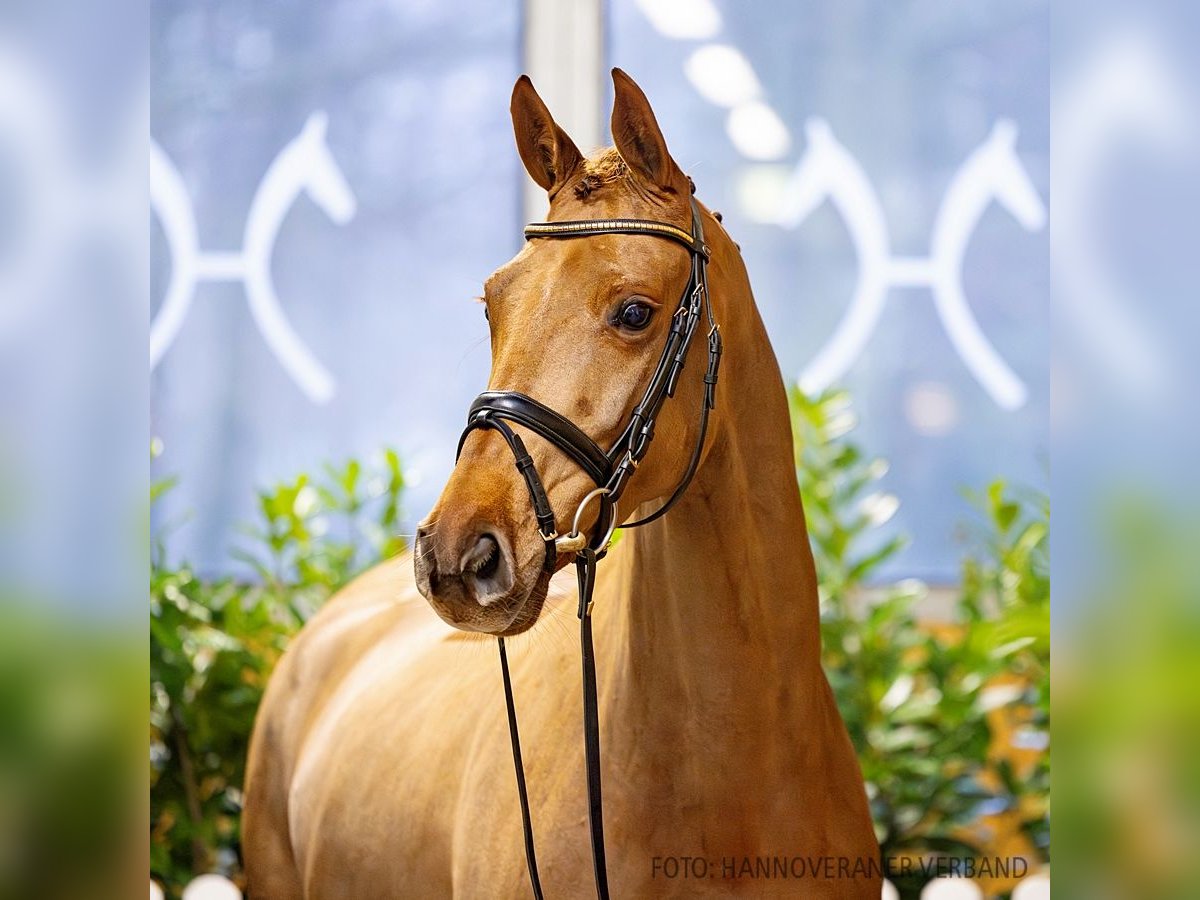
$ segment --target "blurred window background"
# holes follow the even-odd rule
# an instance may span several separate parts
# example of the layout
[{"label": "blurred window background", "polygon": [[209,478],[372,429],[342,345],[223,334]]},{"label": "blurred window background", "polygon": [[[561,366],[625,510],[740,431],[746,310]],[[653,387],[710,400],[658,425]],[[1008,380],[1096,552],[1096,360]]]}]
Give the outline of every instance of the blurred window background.
[{"label": "blurred window background", "polygon": [[[1048,484],[1048,10],[1040,0],[912,6],[830,0],[736,4],[714,0],[614,0],[579,3],[467,3],[309,2],[303,12],[265,4],[161,5],[153,19],[152,134],[157,146],[152,254],[152,428],[164,445],[156,468],[181,480],[155,513],[166,522],[188,516],[171,549],[209,572],[227,567],[239,524],[252,517],[253,489],[314,466],[394,445],[409,475],[404,529],[427,512],[450,468],[462,415],[488,374],[487,326],[474,298],[487,274],[519,249],[522,218],[541,216],[513,147],[507,102],[514,77],[529,69],[553,112],[583,147],[607,141],[610,65],[625,67],[646,90],[675,156],[740,244],[786,379],[810,388],[847,387],[853,396],[857,442],[891,462],[870,514],[887,521],[878,540],[903,531],[913,542],[879,573],[885,579],[914,576],[937,583],[955,580],[962,548],[956,530],[968,515],[961,493],[998,477],[1039,488]],[[604,23],[598,30],[557,25],[567,7]]]},{"label": "blurred window background", "polygon": [[[516,5],[481,2],[310,2],[297,6],[226,1],[202,4],[159,4],[153,17],[152,137],[161,152],[152,237],[152,428],[164,445],[156,468],[180,479],[155,515],[187,523],[172,535],[173,550],[208,572],[228,565],[239,524],[252,518],[255,489],[350,455],[367,458],[387,444],[401,450],[411,484],[409,521],[420,518],[453,459],[454,441],[469,398],[484,385],[489,364],[483,310],[472,302],[487,275],[518,249],[522,167],[513,150],[507,100],[520,66],[521,17]],[[171,234],[188,232],[194,220],[195,242]]]},{"label": "blurred window background", "polygon": [[[961,548],[955,533],[967,510],[961,494],[996,477],[1041,488],[1048,484],[1049,368],[1049,249],[1044,205],[1049,183],[1048,10],[1040,0],[976,4],[885,4],[838,0],[797,4],[613,0],[611,59],[630,66],[650,97],[677,161],[696,179],[702,199],[724,214],[726,228],[740,242],[757,300],[785,376],[813,389],[844,385],[853,396],[857,443],[891,463],[881,485],[901,502],[879,537],[906,532],[913,540],[880,574],[945,582],[956,577]],[[869,512],[884,517],[892,507],[884,500]]]}]

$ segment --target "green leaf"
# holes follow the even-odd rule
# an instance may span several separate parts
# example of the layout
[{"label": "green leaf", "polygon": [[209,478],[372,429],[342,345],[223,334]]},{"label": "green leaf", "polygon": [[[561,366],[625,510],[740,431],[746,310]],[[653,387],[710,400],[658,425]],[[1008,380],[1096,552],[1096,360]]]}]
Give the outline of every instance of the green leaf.
[{"label": "green leaf", "polygon": [[160,498],[164,496],[172,490],[178,485],[179,480],[177,476],[171,476],[166,478],[152,481],[150,487],[150,504],[153,506]]}]

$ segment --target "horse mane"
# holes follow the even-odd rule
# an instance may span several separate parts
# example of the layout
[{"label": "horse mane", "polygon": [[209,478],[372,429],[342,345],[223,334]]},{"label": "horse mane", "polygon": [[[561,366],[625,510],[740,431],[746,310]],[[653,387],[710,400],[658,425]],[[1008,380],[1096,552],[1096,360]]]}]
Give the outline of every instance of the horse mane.
[{"label": "horse mane", "polygon": [[583,175],[573,190],[577,199],[585,199],[594,191],[605,185],[623,179],[628,173],[627,166],[614,146],[599,151],[592,156],[583,160]]}]

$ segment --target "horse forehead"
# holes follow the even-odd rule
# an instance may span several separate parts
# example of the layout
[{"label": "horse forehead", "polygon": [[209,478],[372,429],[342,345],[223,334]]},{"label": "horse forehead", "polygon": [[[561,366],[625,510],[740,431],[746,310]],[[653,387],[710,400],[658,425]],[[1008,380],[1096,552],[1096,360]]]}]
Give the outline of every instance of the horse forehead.
[{"label": "horse forehead", "polygon": [[677,266],[670,242],[643,236],[597,235],[568,239],[542,238],[531,240],[519,254],[492,273],[484,284],[488,297],[506,301],[523,297],[552,301],[557,296],[579,299],[581,295],[596,295],[627,287],[634,289],[653,289],[669,282],[676,269],[683,270],[686,259],[682,254]]},{"label": "horse forehead", "polygon": [[531,247],[527,242],[514,257],[501,265],[486,278],[484,284],[485,294],[490,297],[502,294],[509,288],[520,275],[524,264],[528,259],[532,251]]},{"label": "horse forehead", "polygon": [[527,242],[518,254],[495,270],[485,281],[485,292],[488,298],[508,301],[522,296],[539,295],[546,286],[569,279],[579,282],[584,280],[584,265],[599,266],[600,260],[596,258],[584,260],[577,250],[565,241],[538,240]]}]

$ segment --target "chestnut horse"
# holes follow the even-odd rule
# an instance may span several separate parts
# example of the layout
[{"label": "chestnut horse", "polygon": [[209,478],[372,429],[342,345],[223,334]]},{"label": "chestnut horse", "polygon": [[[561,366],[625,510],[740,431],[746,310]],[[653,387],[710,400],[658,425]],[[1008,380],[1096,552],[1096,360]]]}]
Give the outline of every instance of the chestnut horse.
[{"label": "chestnut horse", "polygon": [[[583,754],[573,571],[550,578],[527,489],[500,434],[475,430],[409,555],[382,564],[347,587],[305,627],[278,665],[257,718],[248,767],[243,842],[250,897],[526,897],[530,894],[501,678],[490,634],[508,637],[542,882],[551,900],[593,894]],[[736,244],[702,205],[712,302],[725,339],[721,383],[695,479],[669,515],[625,535],[600,565],[594,608],[609,880],[615,898],[718,895],[879,898],[879,859],[860,770],[820,663],[817,583],[797,484],[786,392]],[[491,330],[491,388],[522,391],[567,416],[604,447],[616,440],[657,361],[690,265],[687,250],[651,235],[609,234],[568,241],[532,241],[487,280],[484,299]],[[518,150],[528,172],[550,197],[550,221],[637,217],[690,227],[690,182],[672,158],[645,95],[626,74],[614,69],[613,147],[586,158],[553,119],[527,77],[517,80],[511,106]],[[705,357],[694,349],[621,504],[626,522],[653,509],[679,481],[698,436]],[[589,477],[546,441],[525,432],[562,532],[591,483]]]}]

